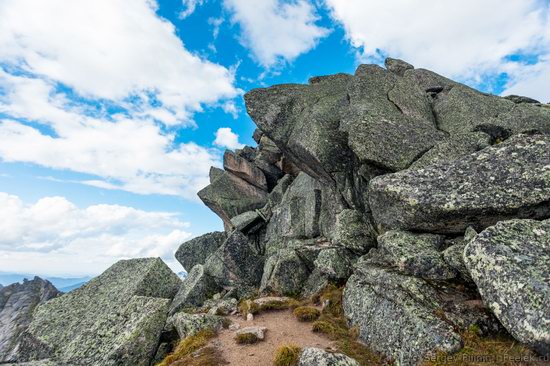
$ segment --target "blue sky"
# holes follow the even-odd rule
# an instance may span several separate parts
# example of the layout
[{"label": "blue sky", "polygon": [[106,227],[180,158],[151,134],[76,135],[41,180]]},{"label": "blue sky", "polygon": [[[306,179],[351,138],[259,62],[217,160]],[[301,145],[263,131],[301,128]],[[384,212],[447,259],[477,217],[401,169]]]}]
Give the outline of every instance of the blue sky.
[{"label": "blue sky", "polygon": [[434,4],[421,1],[303,0],[116,0],[49,0],[1,0],[0,5],[0,205],[0,271],[23,272],[47,275],[95,275],[120,258],[161,255],[175,270],[179,268],[172,255],[180,242],[209,231],[222,229],[221,221],[196,198],[196,192],[207,183],[208,167],[221,164],[222,151],[255,144],[251,137],[255,126],[246,114],[241,94],[250,89],[279,83],[304,83],[312,76],[343,72],[352,73],[361,62],[382,63],[385,56],[398,57],[495,94],[518,93],[550,102],[550,13],[548,0],[461,0],[443,0]]}]

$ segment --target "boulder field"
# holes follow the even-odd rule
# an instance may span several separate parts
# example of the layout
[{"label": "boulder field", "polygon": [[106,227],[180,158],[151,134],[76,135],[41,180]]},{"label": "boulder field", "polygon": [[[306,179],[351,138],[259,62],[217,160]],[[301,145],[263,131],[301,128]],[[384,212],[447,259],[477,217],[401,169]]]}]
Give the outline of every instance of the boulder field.
[{"label": "boulder field", "polygon": [[[474,327],[485,335],[504,331],[539,354],[550,358],[550,108],[530,98],[512,96],[504,98],[483,93],[427,70],[417,69],[401,60],[387,59],[384,66],[360,65],[355,73],[313,77],[308,84],[285,84],[249,91],[244,97],[248,113],[258,127],[253,136],[258,145],[224,153],[223,169],[211,168],[209,185],[197,195],[224,223],[224,232],[209,233],[182,244],[175,256],[189,273],[183,283],[158,259],[123,260],[80,289],[47,301],[36,309],[31,322],[17,337],[18,361],[48,360],[75,365],[148,365],[163,357],[175,337],[184,337],[207,323],[219,328],[222,310],[256,294],[302,297],[314,296],[331,283],[344,287],[342,306],[348,324],[358,330],[360,340],[398,365],[417,365],[434,353],[456,353],[464,347],[463,332]],[[312,349],[305,351],[300,364],[356,364],[351,360]],[[216,309],[208,314],[196,315],[196,308]]]}]

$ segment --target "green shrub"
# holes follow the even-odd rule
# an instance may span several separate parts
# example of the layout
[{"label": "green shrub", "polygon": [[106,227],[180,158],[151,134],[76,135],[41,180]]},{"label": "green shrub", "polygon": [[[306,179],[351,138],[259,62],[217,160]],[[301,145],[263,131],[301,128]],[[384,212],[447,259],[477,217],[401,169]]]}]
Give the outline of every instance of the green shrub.
[{"label": "green shrub", "polygon": [[240,333],[242,334],[237,334],[234,338],[237,344],[252,344],[256,343],[260,340],[259,339],[255,334],[251,333]]},{"label": "green shrub", "polygon": [[321,314],[319,310],[313,307],[305,306],[301,306],[294,309],[293,313],[296,318],[300,321],[305,322],[311,322],[317,320],[320,316]]},{"label": "green shrub", "polygon": [[295,345],[284,345],[280,347],[276,352],[274,361],[273,366],[296,366],[298,363],[301,351],[302,351],[300,347]]}]

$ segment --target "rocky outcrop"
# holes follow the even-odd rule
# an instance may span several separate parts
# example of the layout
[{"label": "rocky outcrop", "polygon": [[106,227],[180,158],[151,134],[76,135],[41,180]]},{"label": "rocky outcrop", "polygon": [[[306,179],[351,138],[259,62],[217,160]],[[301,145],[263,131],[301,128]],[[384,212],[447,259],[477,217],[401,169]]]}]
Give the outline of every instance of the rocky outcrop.
[{"label": "rocky outcrop", "polygon": [[22,339],[18,360],[24,361],[48,358],[73,365],[148,365],[155,353],[167,316],[169,305],[181,282],[177,276],[158,258],[126,260],[118,262],[102,274],[78,289],[50,301],[38,307],[35,311],[33,319]]},{"label": "rocky outcrop", "polygon": [[464,254],[465,263],[485,302],[501,322],[515,338],[534,347],[540,354],[550,355],[550,220],[543,221],[525,220],[502,221],[483,231],[467,245]]},{"label": "rocky outcrop", "polygon": [[308,347],[303,349],[298,362],[298,366],[359,366],[358,362],[347,356],[340,353],[330,353],[318,348]]},{"label": "rocky outcrop", "polygon": [[[330,283],[345,283],[344,310],[350,322],[360,330],[360,339],[404,364],[413,364],[438,351],[453,353],[462,347],[460,332],[473,324],[488,332],[498,330],[498,324],[482,302],[475,286],[481,287],[465,261],[464,253],[475,234],[501,221],[513,218],[546,219],[550,217],[550,110],[527,98],[515,96],[504,98],[480,92],[427,70],[417,69],[402,60],[387,59],[384,68],[376,65],[360,65],[353,75],[341,74],[310,78],[308,85],[287,84],[252,90],[245,95],[247,111],[258,127],[253,136],[259,146],[225,153],[225,170],[211,174],[210,195],[199,195],[223,220],[232,244],[222,246],[206,262],[205,267],[222,288],[251,287],[266,293],[313,295]],[[233,177],[262,192],[262,199],[250,204],[249,195],[223,183]],[[490,278],[481,270],[480,279],[491,283]],[[264,265],[255,267],[247,256]],[[523,343],[528,339],[512,332]]]},{"label": "rocky outcrop", "polygon": [[61,294],[50,282],[37,277],[31,280],[25,280],[21,283],[17,283],[4,287],[0,286],[0,363],[16,361],[20,352],[20,345],[22,334],[28,327],[31,322],[33,313],[37,306]]}]

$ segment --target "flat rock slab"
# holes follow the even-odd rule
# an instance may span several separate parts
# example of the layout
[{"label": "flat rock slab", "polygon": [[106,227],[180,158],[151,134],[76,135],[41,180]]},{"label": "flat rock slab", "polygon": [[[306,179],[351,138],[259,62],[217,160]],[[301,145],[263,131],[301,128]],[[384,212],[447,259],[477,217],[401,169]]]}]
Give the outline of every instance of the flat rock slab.
[{"label": "flat rock slab", "polygon": [[359,363],[353,359],[343,354],[337,353],[331,353],[318,348],[308,347],[303,349],[298,362],[298,366],[359,366]]},{"label": "flat rock slab", "polygon": [[442,233],[462,234],[469,225],[480,231],[506,218],[545,218],[550,216],[550,135],[517,135],[500,144],[495,145],[448,164],[431,165],[424,169],[403,171],[374,178],[369,185],[369,202],[376,224],[383,228]]},{"label": "flat rock slab", "polygon": [[264,340],[267,329],[266,327],[254,326],[250,326],[252,327],[248,327],[242,328],[236,331],[236,335],[240,335],[249,334],[253,335],[259,340]]},{"label": "flat rock slab", "polygon": [[173,314],[183,309],[202,306],[205,301],[220,290],[220,288],[212,277],[205,273],[204,267],[198,264],[192,268],[188,275],[182,283],[170,306],[170,314]]},{"label": "flat rock slab", "polygon": [[160,335],[165,323],[170,302],[182,281],[158,258],[145,258],[119,261],[103,273],[80,288],[50,301],[38,307],[22,343],[20,355],[22,361],[50,358],[73,365],[149,365],[158,345]]},{"label": "flat rock slab", "polygon": [[512,220],[498,223],[482,232],[466,246],[464,257],[465,263],[485,302],[501,322],[515,338],[534,347],[541,354],[550,355],[550,219],[542,222],[531,220]]}]

